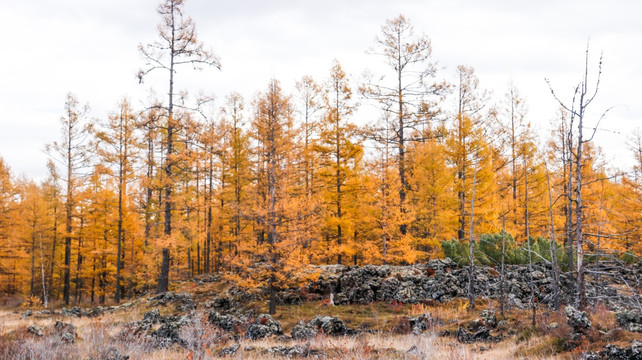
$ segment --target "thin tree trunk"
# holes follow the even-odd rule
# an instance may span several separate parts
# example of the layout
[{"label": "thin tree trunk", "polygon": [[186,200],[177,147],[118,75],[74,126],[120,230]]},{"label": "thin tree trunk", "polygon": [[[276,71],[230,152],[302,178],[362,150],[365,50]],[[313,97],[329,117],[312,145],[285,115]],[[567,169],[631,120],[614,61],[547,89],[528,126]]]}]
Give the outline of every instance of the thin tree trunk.
[{"label": "thin tree trunk", "polygon": [[[30,298],[31,298],[35,297],[36,293],[35,286],[35,246],[36,238],[35,240],[36,233],[35,228],[36,222],[34,219],[32,226],[32,233],[31,256],[31,269],[30,274],[31,272],[30,287]],[[30,299],[30,303],[32,302]]]},{"label": "thin tree trunk", "polygon": [[120,301],[121,297],[121,276],[122,258],[121,260],[122,252],[123,230],[123,202],[124,180],[124,171],[122,161],[119,164],[119,180],[118,203],[118,210],[117,233],[117,249],[116,272],[116,277],[115,302],[117,305]]},{"label": "thin tree trunk", "polygon": [[42,286],[43,298],[43,302],[45,309],[48,308],[48,298],[47,289],[45,281],[45,274],[44,265],[43,254],[42,239],[42,235],[40,234],[39,238],[40,258],[41,272]]},{"label": "thin tree trunk", "polygon": [[549,173],[547,168],[546,170],[547,182],[548,189],[549,207],[550,227],[551,237],[550,246],[552,265],[551,263],[552,269],[551,267],[553,282],[553,299],[554,309],[557,310],[560,308],[560,297],[559,274],[559,269],[557,255],[557,244],[555,236],[554,220],[553,215],[553,205],[551,191],[550,178]]},{"label": "thin tree trunk", "polygon": [[576,305],[580,310],[584,310],[586,305],[585,284],[585,269],[583,261],[584,256],[583,241],[583,210],[582,187],[582,161],[583,157],[582,150],[584,140],[583,134],[584,99],[586,84],[586,77],[583,85],[583,89],[580,98],[580,106],[578,120],[578,132],[577,149],[575,169],[576,173],[576,185],[575,189],[576,197],[575,201],[576,205],[576,227],[575,231],[576,237],[577,266]]},{"label": "thin tree trunk", "polygon": [[477,169],[475,168],[473,175],[472,194],[471,201],[470,224],[470,230],[469,253],[469,271],[468,294],[469,304],[470,309],[475,309],[474,279],[475,276],[474,271],[475,267],[474,266],[474,205],[475,197],[476,177]]},{"label": "thin tree trunk", "polygon": [[525,227],[527,247],[528,252],[529,264],[529,278],[530,296],[529,303],[531,307],[532,311],[532,326],[535,327],[536,325],[536,315],[535,292],[533,274],[533,268],[532,255],[530,234],[529,217],[528,177],[528,169],[525,169],[524,175],[525,207]]},{"label": "thin tree trunk", "polygon": [[505,275],[505,257],[506,241],[505,218],[505,213],[502,207],[502,246],[501,259],[500,282],[499,286],[500,288],[500,314],[503,320],[505,317],[504,312],[505,308],[505,295],[504,291]]}]

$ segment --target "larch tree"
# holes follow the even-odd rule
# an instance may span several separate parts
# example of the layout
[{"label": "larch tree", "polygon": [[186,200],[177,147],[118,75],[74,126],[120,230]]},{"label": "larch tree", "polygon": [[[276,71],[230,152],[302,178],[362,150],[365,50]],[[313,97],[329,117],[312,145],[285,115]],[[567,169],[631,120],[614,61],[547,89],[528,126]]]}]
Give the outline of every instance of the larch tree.
[{"label": "larch tree", "polygon": [[75,95],[69,93],[65,102],[65,115],[60,118],[61,126],[61,139],[46,146],[47,153],[64,169],[63,181],[66,187],[65,196],[65,227],[64,260],[63,301],[68,305],[70,300],[70,276],[72,241],[74,234],[74,222],[76,202],[76,193],[81,185],[80,180],[83,175],[82,171],[87,165],[90,154],[87,150],[87,141],[90,135],[91,127],[87,122],[86,117],[88,106],[81,106]]},{"label": "larch tree", "polygon": [[15,271],[15,262],[17,254],[15,252],[18,247],[12,234],[13,228],[13,224],[17,203],[18,190],[14,184],[13,177],[9,167],[0,156],[0,276],[6,276],[6,281],[4,281],[4,289],[0,289],[8,293],[12,293],[16,292]]},{"label": "larch tree", "polygon": [[[158,11],[162,19],[158,27],[160,39],[148,45],[139,45],[139,50],[147,62],[147,68],[139,71],[138,76],[140,83],[146,75],[159,68],[168,72],[168,102],[165,107],[167,119],[165,125],[166,134],[164,168],[165,177],[164,190],[164,234],[167,238],[172,236],[172,213],[174,209],[173,203],[175,156],[175,133],[178,125],[174,116],[175,76],[177,67],[184,65],[190,65],[197,70],[206,67],[221,68],[219,58],[205,48],[204,44],[198,41],[193,20],[189,17],[183,17],[184,0],[164,0],[159,6]],[[164,248],[162,252],[163,256],[157,291],[160,293],[168,290],[169,280],[169,248]]]},{"label": "larch tree", "polygon": [[122,99],[116,112],[109,116],[109,120],[98,129],[96,136],[100,142],[97,151],[103,162],[113,167],[112,172],[117,182],[117,194],[118,198],[117,211],[117,240],[116,273],[116,289],[114,297],[115,302],[119,303],[122,296],[121,274],[123,253],[122,249],[124,240],[126,236],[133,239],[133,234],[125,234],[124,224],[126,215],[130,210],[128,192],[128,186],[133,180],[134,164],[140,148],[140,143],[135,132],[137,119],[127,99]]},{"label": "larch tree", "polygon": [[439,252],[438,246],[442,238],[455,238],[457,226],[457,212],[458,204],[456,200],[456,196],[453,192],[455,174],[452,167],[448,166],[446,146],[443,141],[430,140],[417,144],[413,150],[413,154],[410,164],[412,175],[409,180],[412,190],[409,194],[409,210],[412,214],[413,222],[410,229],[414,236],[422,240],[419,245],[423,258],[436,257]]},{"label": "larch tree", "polygon": [[349,119],[356,106],[352,98],[352,91],[346,74],[336,59],[331,69],[326,92],[326,112],[324,120],[320,125],[320,139],[316,149],[319,155],[322,168],[318,171],[324,182],[324,202],[328,213],[326,217],[326,229],[328,236],[335,239],[335,245],[331,247],[330,256],[336,255],[337,264],[342,264],[345,242],[344,235],[352,227],[346,213],[347,208],[346,193],[355,190],[348,187],[355,175],[355,170],[358,166],[364,150],[356,141],[357,129],[356,125],[350,123]]},{"label": "larch tree", "polygon": [[293,108],[289,97],[284,95],[277,80],[271,80],[267,90],[257,98],[252,123],[252,135],[255,142],[255,172],[254,217],[257,223],[256,241],[246,249],[246,263],[243,271],[248,273],[245,281],[251,281],[256,286],[264,286],[270,294],[269,309],[270,314],[275,314],[277,291],[300,279],[299,269],[307,263],[305,255],[302,251],[303,240],[299,229],[304,218],[298,218],[301,194],[294,191],[293,170],[291,166],[294,145]]},{"label": "larch tree", "polygon": [[33,182],[23,178],[20,182],[21,188],[21,197],[20,206],[22,235],[29,248],[30,262],[30,280],[29,293],[31,298],[30,303],[33,298],[41,298],[45,305],[47,302],[48,293],[44,276],[44,270],[43,239],[46,235],[46,231],[48,224],[47,208],[41,187]]},{"label": "larch tree", "polygon": [[318,140],[319,132],[320,114],[324,104],[323,92],[320,85],[316,83],[311,76],[304,76],[301,80],[297,81],[295,87],[297,92],[298,104],[298,112],[300,115],[300,120],[301,132],[303,137],[302,141],[304,162],[303,166],[306,197],[311,198],[317,192],[316,177],[317,160],[315,156],[314,148]]},{"label": "larch tree", "polygon": [[223,150],[228,153],[227,158],[229,173],[229,180],[228,201],[231,211],[229,219],[230,225],[232,232],[234,247],[234,255],[238,254],[238,250],[241,246],[241,243],[244,239],[244,230],[247,226],[245,219],[250,210],[247,207],[247,188],[250,182],[251,177],[250,172],[250,137],[245,128],[246,122],[244,118],[244,98],[238,93],[234,92],[226,96],[226,101],[222,111],[225,131],[229,133],[229,137],[228,146]]},{"label": "larch tree", "polygon": [[[369,81],[361,87],[361,92],[368,98],[376,100],[384,111],[392,113],[390,119],[394,124],[392,138],[386,140],[392,142],[396,148],[397,166],[401,185],[398,190],[399,204],[402,214],[405,214],[406,198],[409,188],[406,154],[407,143],[417,135],[413,133],[426,118],[421,116],[425,105],[430,98],[440,94],[447,88],[444,84],[437,84],[432,81],[437,71],[431,60],[432,50],[431,40],[426,36],[416,34],[414,28],[404,16],[400,14],[397,18],[387,20],[382,27],[380,35],[376,39],[376,47],[369,52],[383,57],[384,61],[391,71],[391,76],[386,79],[385,75],[380,82]],[[399,225],[401,235],[405,235],[408,227],[407,220],[403,220]]]},{"label": "larch tree", "polygon": [[[460,241],[465,239],[468,225],[467,216],[468,200],[472,187],[471,177],[476,170],[478,205],[485,204],[484,195],[490,193],[484,188],[492,185],[489,177],[493,177],[493,170],[490,163],[492,159],[490,155],[490,147],[486,138],[484,119],[481,112],[486,104],[486,92],[479,89],[479,81],[472,67],[458,66],[457,71],[458,81],[456,93],[457,97],[457,110],[453,123],[446,140],[448,152],[448,160],[455,166],[456,176],[456,188],[459,205],[458,216],[459,220],[458,237]],[[485,213],[479,209],[475,210],[480,214]]]},{"label": "larch tree", "polygon": [[49,262],[47,272],[47,282],[46,287],[50,296],[58,298],[59,292],[59,285],[55,289],[54,284],[57,256],[57,249],[60,245],[58,241],[60,229],[59,228],[61,211],[60,213],[61,202],[60,199],[61,190],[59,182],[60,178],[53,160],[49,159],[47,163],[47,167],[49,175],[43,184],[43,194],[50,213],[52,218],[50,226],[51,242],[50,252],[48,255]]}]

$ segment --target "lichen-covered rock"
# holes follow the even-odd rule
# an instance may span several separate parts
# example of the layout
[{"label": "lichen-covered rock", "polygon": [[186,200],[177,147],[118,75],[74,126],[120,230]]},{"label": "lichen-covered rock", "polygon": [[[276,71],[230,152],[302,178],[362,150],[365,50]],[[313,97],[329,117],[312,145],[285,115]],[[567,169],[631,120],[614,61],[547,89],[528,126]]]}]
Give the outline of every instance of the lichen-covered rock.
[{"label": "lichen-covered rock", "polygon": [[414,334],[419,334],[434,327],[435,325],[439,325],[444,324],[440,320],[433,318],[431,314],[423,314],[415,318],[409,318],[409,324],[411,329]]},{"label": "lichen-covered rock", "polygon": [[282,335],[282,330],[280,322],[274,320],[270,315],[266,314],[260,314],[254,323],[250,325],[246,333],[246,337],[253,340],[262,339],[274,335]]},{"label": "lichen-covered rock", "polygon": [[117,348],[112,348],[107,351],[107,353],[103,359],[106,360],[129,360],[131,356],[127,355],[124,355],[119,352]]},{"label": "lichen-covered rock", "polygon": [[466,330],[460,327],[456,330],[455,336],[458,341],[462,343],[487,342],[495,342],[501,340],[497,337],[490,335],[490,329],[483,327],[479,328],[476,332],[472,333],[467,332]]},{"label": "lichen-covered rock", "polygon": [[295,291],[291,290],[287,290],[282,292],[278,295],[277,301],[279,304],[288,305],[294,305],[302,303],[303,301],[302,297]]},{"label": "lichen-covered rock", "polygon": [[480,316],[483,320],[485,325],[489,328],[495,328],[497,325],[497,319],[495,311],[489,310],[483,310],[480,315]]},{"label": "lichen-covered rock", "polygon": [[583,354],[582,359],[587,360],[642,360],[642,341],[634,340],[631,346],[622,348],[615,345],[611,344],[606,345],[602,351],[596,352],[590,352]]},{"label": "lichen-covered rock", "polygon": [[337,317],[323,316],[317,316],[311,320],[308,325],[315,328],[319,331],[329,335],[337,336],[341,335],[345,335],[349,333],[348,329],[344,322]]},{"label": "lichen-covered rock", "polygon": [[234,316],[228,315],[222,315],[217,312],[213,311],[209,313],[208,318],[209,322],[214,326],[219,328],[227,332],[238,332],[239,328],[242,323],[241,320]]},{"label": "lichen-covered rock", "polygon": [[306,357],[313,356],[318,357],[322,353],[318,350],[312,349],[308,346],[296,345],[291,347],[281,346],[275,346],[269,349],[268,352],[274,354],[290,358],[295,357]]},{"label": "lichen-covered rock", "polygon": [[61,309],[61,314],[64,316],[72,316],[81,317],[82,315],[82,309],[76,306],[75,306],[70,309],[64,308]]},{"label": "lichen-covered rock", "polygon": [[592,324],[587,315],[586,312],[577,310],[573,306],[569,305],[565,307],[565,313],[569,326],[573,329],[575,334],[584,334],[592,325]]},{"label": "lichen-covered rock", "polygon": [[226,297],[215,297],[210,301],[205,304],[204,307],[209,308],[210,308],[221,310],[226,310],[230,309],[231,305],[231,301],[230,298]]},{"label": "lichen-covered rock", "polygon": [[290,334],[292,338],[298,340],[314,338],[317,334],[317,330],[312,325],[306,324],[299,320],[299,323],[292,329]]},{"label": "lichen-covered rock", "polygon": [[107,309],[101,306],[96,306],[86,311],[86,316],[91,317],[97,317],[102,315]]},{"label": "lichen-covered rock", "polygon": [[161,327],[151,333],[152,338],[156,339],[160,347],[166,347],[170,346],[175,343],[183,344],[183,342],[180,336],[180,330],[182,326],[186,325],[189,321],[188,316],[169,316],[161,319],[162,324]]},{"label": "lichen-covered rock", "polygon": [[224,348],[219,351],[218,354],[218,355],[222,357],[236,354],[236,353],[240,347],[240,344],[236,344]]},{"label": "lichen-covered rock", "polygon": [[41,326],[34,324],[33,324],[28,327],[27,331],[32,334],[38,337],[42,337],[43,335],[43,329]]},{"label": "lichen-covered rock", "polygon": [[195,306],[191,294],[185,293],[177,294],[171,291],[169,291],[156,295],[147,300],[154,305],[166,305],[170,303],[176,303],[177,310],[182,311],[187,311],[192,310]]},{"label": "lichen-covered rock", "polygon": [[147,312],[143,315],[143,319],[142,319],[135,324],[136,325],[142,330],[146,330],[150,329],[153,325],[159,322],[163,318],[161,318],[159,309],[154,309]]},{"label": "lichen-covered rock", "polygon": [[75,342],[77,335],[75,328],[72,324],[64,323],[60,321],[56,321],[54,328],[55,332],[59,335],[64,342],[72,343]]},{"label": "lichen-covered rock", "polygon": [[[462,268],[450,259],[443,259],[409,266],[373,265],[361,266],[319,266],[315,268],[321,272],[318,280],[308,284],[302,297],[307,297],[311,294],[325,298],[334,293],[334,304],[366,304],[372,301],[397,301],[403,303],[417,303],[429,300],[444,302],[454,298],[466,297],[468,292],[467,285],[470,274],[468,268]],[[531,273],[528,266],[520,265],[506,265],[505,270],[505,282],[503,287],[508,307],[526,309],[531,295],[530,285]],[[499,298],[500,278],[498,269],[486,266],[477,266],[474,271],[474,296]],[[552,306],[555,300],[550,264],[533,264],[532,278],[535,282],[535,296],[541,304]],[[600,295],[611,309],[634,309],[635,301],[629,296],[619,294],[614,286],[609,285],[606,280],[598,286],[587,279],[586,286],[587,293]],[[571,303],[574,286],[574,281],[570,274],[559,274],[561,303]],[[621,270],[612,270],[618,274],[610,278],[610,282],[618,283],[619,279],[630,279],[635,283],[634,276],[642,276],[642,266],[638,265]],[[283,295],[283,302],[297,299],[287,290]]]},{"label": "lichen-covered rock", "polygon": [[627,310],[616,313],[616,319],[619,326],[629,331],[636,332],[642,332],[642,314],[634,310],[626,311]]}]

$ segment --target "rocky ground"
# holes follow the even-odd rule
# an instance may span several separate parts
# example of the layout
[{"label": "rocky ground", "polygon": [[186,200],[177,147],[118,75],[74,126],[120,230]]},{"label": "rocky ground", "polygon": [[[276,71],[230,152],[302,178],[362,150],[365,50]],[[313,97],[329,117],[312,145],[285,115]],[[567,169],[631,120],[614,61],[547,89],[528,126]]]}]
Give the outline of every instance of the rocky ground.
[{"label": "rocky ground", "polygon": [[[552,309],[550,269],[538,265],[532,275],[537,281],[538,314],[536,328],[530,325],[528,273],[525,267],[509,266],[506,273],[507,310],[503,318],[499,312],[498,293],[499,272],[490,268],[477,268],[475,289],[479,298],[474,309],[469,309],[465,300],[469,272],[448,260],[434,260],[426,264],[411,266],[318,267],[319,279],[306,286],[281,292],[276,316],[265,315],[266,301],[262,292],[249,292],[216,276],[208,276],[181,284],[178,291],[140,298],[118,306],[61,308],[56,310],[13,310],[0,313],[0,359],[96,359],[115,360],[156,358],[173,359],[248,358],[253,359],[307,357],[323,359],[351,359],[530,358],[642,359],[642,316],[635,306],[635,300],[620,283],[639,275],[640,267],[629,269],[611,279],[603,278],[599,286],[589,283],[588,291],[601,296],[602,302],[591,307],[587,314],[567,305],[558,311]],[[563,278],[563,299],[568,299],[570,293]]]}]

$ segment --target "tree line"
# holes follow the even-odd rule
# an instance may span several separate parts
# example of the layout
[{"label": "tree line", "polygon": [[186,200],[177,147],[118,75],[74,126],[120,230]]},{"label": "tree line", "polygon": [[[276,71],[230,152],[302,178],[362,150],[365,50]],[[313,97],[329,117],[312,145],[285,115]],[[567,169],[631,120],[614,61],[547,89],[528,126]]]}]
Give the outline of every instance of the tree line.
[{"label": "tree line", "polygon": [[[137,74],[141,82],[152,72],[162,72],[167,78],[166,98],[153,99],[143,108],[134,109],[129,98],[121,99],[106,119],[90,120],[88,106],[69,93],[60,121],[61,137],[45,146],[49,156],[47,179],[39,183],[15,176],[0,158],[0,292],[7,294],[21,293],[43,301],[106,303],[152,291],[168,291],[171,281],[220,272],[249,286],[263,287],[271,293],[270,310],[276,306],[274,294],[280,289],[296,285],[306,274],[302,269],[315,264],[411,264],[447,255],[472,266],[476,263],[505,264],[505,255],[531,263],[541,257],[551,261],[552,248],[564,269],[577,275],[578,302],[583,302],[584,262],[612,256],[638,262],[642,216],[642,132],[636,131],[628,140],[636,164],[630,171],[609,172],[600,150],[586,133],[586,109],[599,90],[581,79],[570,104],[561,101],[557,118],[551,121],[551,132],[545,139],[537,135],[527,117],[526,101],[513,84],[509,84],[501,101],[495,103],[480,83],[473,66],[457,66],[455,82],[446,82],[434,63],[430,38],[417,32],[407,18],[402,15],[384,22],[371,53],[386,64],[388,72],[353,80],[336,59],[323,80],[304,75],[293,89],[285,90],[276,78],[251,100],[236,93],[227,94],[222,100],[190,97],[174,88],[177,67],[221,68],[221,61],[198,40],[193,21],[183,14],[182,0],[164,0],[159,7],[160,22],[158,40],[139,49],[147,65]],[[357,109],[367,103],[378,110],[367,118],[358,118]]]}]

